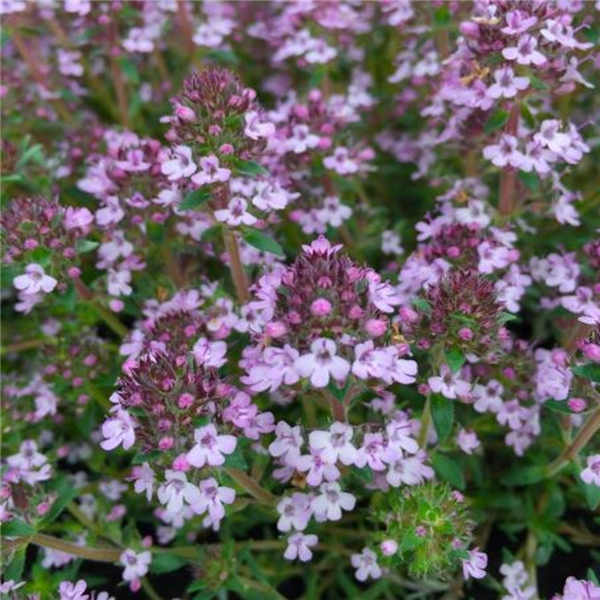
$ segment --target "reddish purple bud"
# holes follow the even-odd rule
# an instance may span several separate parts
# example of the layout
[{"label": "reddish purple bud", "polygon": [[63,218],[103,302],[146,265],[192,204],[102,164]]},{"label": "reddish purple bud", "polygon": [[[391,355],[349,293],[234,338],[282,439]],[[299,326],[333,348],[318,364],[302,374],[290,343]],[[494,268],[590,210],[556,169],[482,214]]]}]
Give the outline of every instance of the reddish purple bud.
[{"label": "reddish purple bud", "polygon": [[395,540],[389,539],[383,541],[380,545],[380,549],[384,556],[392,556],[397,552],[398,548],[398,544]]},{"label": "reddish purple bud", "polygon": [[381,319],[369,319],[365,324],[365,331],[374,337],[378,337],[382,335],[386,332],[387,328],[387,322]]},{"label": "reddish purple bud", "polygon": [[180,105],[175,106],[175,115],[184,121],[189,122],[196,122],[196,115],[194,111],[190,108],[186,106]]},{"label": "reddish purple bud", "polygon": [[174,459],[172,467],[176,471],[180,471],[184,472],[189,470],[190,466],[188,462],[185,454],[181,454]]},{"label": "reddish purple bud", "polygon": [[325,316],[331,313],[332,307],[331,303],[327,300],[323,298],[318,298],[312,302],[310,310],[313,315],[318,317]]},{"label": "reddish purple bud", "polygon": [[587,408],[587,403],[584,399],[580,398],[570,398],[568,401],[568,406],[570,410],[576,413],[579,413],[583,411]]},{"label": "reddish purple bud", "polygon": [[270,337],[276,339],[286,334],[288,330],[285,324],[279,320],[275,322],[271,322],[266,325],[265,330],[266,334]]},{"label": "reddish purple bud", "polygon": [[174,439],[171,437],[164,437],[159,440],[158,446],[160,450],[165,451],[166,451],[172,448],[174,444]]},{"label": "reddish purple bud", "polygon": [[468,341],[472,339],[473,339],[473,335],[474,335],[471,329],[464,327],[465,328],[461,328],[458,332],[458,336],[463,340]]}]

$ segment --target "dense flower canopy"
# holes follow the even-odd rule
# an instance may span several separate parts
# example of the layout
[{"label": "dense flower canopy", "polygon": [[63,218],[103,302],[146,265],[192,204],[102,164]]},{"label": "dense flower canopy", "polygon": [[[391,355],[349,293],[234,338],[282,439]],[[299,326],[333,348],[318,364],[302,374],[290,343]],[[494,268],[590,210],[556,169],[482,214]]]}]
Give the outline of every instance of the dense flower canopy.
[{"label": "dense flower canopy", "polygon": [[500,598],[504,600],[599,600],[597,510],[600,503],[600,259],[595,81],[600,3],[571,0],[192,1],[188,0],[0,0],[2,20],[1,144],[3,362],[0,518],[3,599],[66,600],[257,598]]}]

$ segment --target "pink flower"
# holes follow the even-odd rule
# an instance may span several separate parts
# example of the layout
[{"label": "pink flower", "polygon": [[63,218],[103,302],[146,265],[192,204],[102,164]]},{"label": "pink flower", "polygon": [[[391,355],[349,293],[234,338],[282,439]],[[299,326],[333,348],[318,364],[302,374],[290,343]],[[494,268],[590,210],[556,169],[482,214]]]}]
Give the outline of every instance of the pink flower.
[{"label": "pink flower", "polygon": [[502,269],[507,267],[518,257],[518,253],[511,249],[504,246],[499,246],[485,240],[477,247],[477,252],[479,256],[478,271],[483,274],[488,274],[492,273],[496,270]]},{"label": "pink flower", "polygon": [[303,355],[296,359],[294,366],[298,373],[303,377],[310,377],[310,381],[313,386],[317,388],[326,387],[329,383],[331,377],[341,382],[345,379],[350,370],[350,365],[346,360],[336,355],[337,346],[331,339],[319,338],[311,343],[311,352]]},{"label": "pink flower", "polygon": [[580,474],[581,479],[588,485],[594,485],[600,488],[600,454],[595,454],[597,455],[588,456],[586,460],[587,460],[587,466]]},{"label": "pink flower", "polygon": [[525,420],[526,410],[520,405],[518,400],[514,399],[513,400],[504,402],[501,407],[496,416],[498,422],[503,425],[507,425],[514,430],[520,429]]},{"label": "pink flower", "polygon": [[63,221],[66,229],[69,230],[79,229],[84,235],[88,233],[94,221],[94,215],[86,208],[67,207],[64,214]]},{"label": "pink flower", "polygon": [[304,455],[297,458],[294,465],[297,470],[301,472],[307,472],[306,480],[309,485],[314,486],[320,485],[324,479],[327,481],[333,481],[339,479],[340,472],[332,461],[329,461],[324,455],[324,451],[311,447],[309,455]]},{"label": "pink flower", "polygon": [[245,114],[245,120],[246,126],[244,132],[246,136],[253,140],[257,140],[261,138],[267,138],[273,136],[275,132],[275,124],[268,122],[261,122],[259,114],[253,110]]},{"label": "pink flower", "polygon": [[524,155],[517,149],[518,145],[518,141],[516,137],[506,134],[502,134],[497,144],[492,144],[483,148],[483,157],[491,161],[494,165],[500,167],[511,166],[517,168],[523,166],[526,161]]},{"label": "pink flower", "polygon": [[439,393],[449,399],[456,399],[457,397],[466,398],[470,389],[470,384],[460,379],[458,374],[453,374],[450,368],[447,364],[443,364],[440,369],[440,376],[436,376],[428,378],[428,384],[431,390],[435,393]]},{"label": "pink flower", "polygon": [[352,373],[357,377],[364,380],[371,378],[382,378],[390,368],[391,364],[390,357],[384,349],[375,349],[373,340],[367,340],[366,342],[360,343],[355,346],[354,350],[356,358],[352,365]]},{"label": "pink flower", "polygon": [[295,459],[299,457],[301,448],[303,441],[301,430],[299,426],[292,427],[284,421],[278,421],[275,431],[276,439],[269,445],[268,450],[271,455],[276,458],[283,457],[290,464],[290,459]]},{"label": "pink flower", "polygon": [[201,170],[191,178],[192,182],[199,186],[220,182],[225,182],[229,180],[231,175],[230,169],[221,167],[218,158],[213,155],[206,157],[202,157],[199,162]]},{"label": "pink flower", "polygon": [[146,551],[136,554],[132,549],[127,549],[120,555],[120,562],[125,568],[123,574],[123,579],[126,581],[132,581],[144,577],[148,572],[152,558],[150,551]]},{"label": "pink flower", "polygon": [[217,482],[214,478],[209,478],[200,482],[200,499],[192,505],[192,510],[199,515],[208,512],[209,516],[213,523],[218,523],[225,515],[224,503],[228,505],[233,503],[235,499],[235,490],[225,486],[219,486]]},{"label": "pink flower", "polygon": [[59,588],[60,600],[89,600],[90,596],[85,593],[87,590],[87,585],[84,580],[80,580],[75,583],[64,581],[60,583]]},{"label": "pink flower", "polygon": [[578,580],[574,577],[569,577],[566,581],[562,594],[562,596],[555,596],[552,600],[598,600],[600,597],[600,586],[591,581],[583,580]]},{"label": "pink flower", "polygon": [[296,492],[290,497],[285,497],[277,504],[277,510],[280,515],[277,524],[277,529],[282,532],[287,532],[293,529],[301,531],[305,529],[312,513],[310,498],[305,494]]},{"label": "pink flower", "polygon": [[461,429],[457,436],[457,442],[462,451],[469,455],[473,453],[474,450],[478,448],[481,444],[475,432],[465,429]]},{"label": "pink flower", "polygon": [[364,433],[362,446],[358,449],[354,464],[361,469],[367,465],[373,470],[382,472],[386,467],[384,460],[386,450],[383,435],[380,433]]},{"label": "pink flower", "polygon": [[352,511],[356,503],[356,498],[351,494],[346,492],[342,492],[340,486],[336,481],[332,483],[325,483],[320,486],[320,493],[312,502],[312,508],[315,518],[319,522],[328,521],[337,521],[341,519],[342,515],[342,510]]},{"label": "pink flower", "polygon": [[356,173],[358,170],[359,166],[357,162],[350,158],[348,149],[344,147],[337,147],[334,151],[333,155],[324,158],[323,163],[326,168],[333,170],[342,175],[346,175]]},{"label": "pink flower", "polygon": [[413,456],[405,458],[401,458],[392,463],[386,477],[387,482],[393,487],[398,487],[403,483],[407,485],[415,485],[423,483],[425,480],[433,478],[434,472],[432,468],[425,464],[426,456],[425,452],[420,450]]},{"label": "pink flower", "polygon": [[25,269],[25,273],[14,278],[13,284],[21,293],[28,295],[33,295],[41,292],[48,293],[52,291],[58,283],[56,279],[46,274],[42,266],[35,263],[30,263]]},{"label": "pink flower", "polygon": [[314,448],[322,452],[322,456],[329,462],[334,463],[339,460],[346,465],[352,465],[355,459],[357,451],[351,442],[353,435],[353,428],[349,425],[335,421],[330,427],[330,431],[314,431],[309,434],[309,445]]},{"label": "pink flower", "polygon": [[173,516],[179,515],[182,511],[184,507],[184,503],[191,506],[196,506],[200,500],[200,492],[197,486],[187,481],[187,477],[185,473],[172,470],[167,470],[165,474],[165,483],[160,486],[157,491],[157,496],[160,503],[166,506],[167,513]]},{"label": "pink flower", "polygon": [[102,435],[106,439],[99,444],[105,450],[110,451],[121,445],[126,450],[132,447],[135,442],[134,422],[128,412],[119,408],[115,415],[104,422],[102,426]]},{"label": "pink flower", "polygon": [[244,198],[237,196],[230,199],[227,209],[216,210],[214,213],[215,218],[220,222],[224,222],[233,227],[238,226],[242,224],[247,225],[253,225],[258,221],[251,213],[247,212],[248,203]]},{"label": "pink flower", "polygon": [[197,168],[192,158],[192,149],[186,146],[176,146],[171,151],[171,159],[163,162],[161,166],[161,172],[166,175],[168,180],[175,181],[184,178],[188,178],[196,172]]},{"label": "pink flower", "polygon": [[502,32],[508,35],[517,35],[526,31],[536,24],[537,20],[537,17],[531,16],[524,11],[518,10],[513,10],[506,13],[505,17],[507,26],[501,29]]},{"label": "pink flower", "polygon": [[206,367],[219,368],[227,362],[226,353],[227,355],[227,344],[223,341],[210,341],[204,337],[200,337],[193,347],[192,353],[198,365],[202,365]]},{"label": "pink flower", "polygon": [[391,556],[395,554],[398,550],[398,544],[395,540],[389,539],[381,542],[380,547],[381,551],[384,556]]},{"label": "pink flower", "polygon": [[313,555],[310,548],[317,545],[318,541],[318,537],[312,533],[307,535],[297,532],[288,537],[288,545],[284,553],[284,558],[288,560],[294,560],[297,558],[303,562],[311,561]]},{"label": "pink flower", "polygon": [[136,493],[145,493],[148,503],[152,498],[154,489],[155,477],[155,473],[146,461],[142,465],[134,466],[132,472],[132,478],[134,481],[134,489]]},{"label": "pink flower", "polygon": [[538,43],[536,39],[529,35],[523,35],[518,39],[517,46],[507,47],[501,52],[505,59],[510,60],[516,60],[517,63],[524,65],[528,65],[532,64],[536,66],[540,66],[546,62],[546,58],[543,54],[536,50]]},{"label": "pink flower", "polygon": [[292,135],[288,137],[285,143],[286,149],[297,154],[303,153],[310,149],[318,147],[320,141],[320,137],[311,133],[308,126],[305,124],[297,124],[292,129]]},{"label": "pink flower", "polygon": [[365,582],[368,578],[379,579],[382,575],[382,568],[378,565],[376,554],[366,546],[360,554],[353,554],[351,557],[351,564],[356,570],[355,576],[358,581]]},{"label": "pink flower", "polygon": [[508,67],[504,67],[495,71],[494,74],[495,83],[490,86],[487,91],[487,96],[493,99],[497,99],[502,97],[509,98],[514,98],[518,92],[526,89],[529,85],[529,79],[525,77],[516,77],[512,68]]},{"label": "pink flower", "polygon": [[468,579],[471,577],[478,579],[484,578],[486,574],[485,568],[486,569],[488,562],[488,558],[486,554],[478,551],[478,547],[473,550],[469,551],[469,559],[462,559],[463,573],[464,579]]},{"label": "pink flower", "polygon": [[231,435],[218,435],[216,428],[212,423],[194,430],[194,438],[196,443],[186,456],[189,464],[200,469],[206,464],[210,466],[219,466],[224,464],[226,455],[233,453],[236,447],[237,439]]}]

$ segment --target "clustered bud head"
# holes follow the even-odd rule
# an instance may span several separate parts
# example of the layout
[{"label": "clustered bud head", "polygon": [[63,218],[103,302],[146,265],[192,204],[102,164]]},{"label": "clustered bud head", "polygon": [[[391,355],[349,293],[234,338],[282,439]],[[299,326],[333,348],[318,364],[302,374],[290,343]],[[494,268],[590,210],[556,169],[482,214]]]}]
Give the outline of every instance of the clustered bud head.
[{"label": "clustered bud head", "polygon": [[184,81],[179,94],[172,99],[174,113],[170,120],[172,125],[167,137],[173,142],[188,145],[201,156],[214,155],[222,159],[233,155],[244,160],[249,160],[262,153],[266,145],[266,141],[262,135],[251,135],[252,120],[260,121],[262,112],[256,100],[256,92],[249,88],[245,88],[237,76],[229,70],[218,67],[208,67],[187,77]]},{"label": "clustered bud head", "polygon": [[455,347],[469,353],[485,354],[493,345],[498,345],[502,329],[501,318],[503,304],[497,300],[497,293],[493,282],[473,271],[453,270],[427,289],[424,296],[429,307],[418,326],[417,336],[421,344],[432,345],[440,342],[446,350]]},{"label": "clustered bud head", "polygon": [[376,535],[381,541],[382,565],[389,566],[406,565],[411,577],[422,579],[434,578],[444,580],[450,579],[459,567],[468,547],[472,540],[472,533],[474,525],[469,516],[468,504],[460,492],[452,490],[448,484],[435,481],[429,481],[421,485],[404,488],[400,494],[395,491],[387,493],[380,506],[375,507],[374,517],[383,529]]}]

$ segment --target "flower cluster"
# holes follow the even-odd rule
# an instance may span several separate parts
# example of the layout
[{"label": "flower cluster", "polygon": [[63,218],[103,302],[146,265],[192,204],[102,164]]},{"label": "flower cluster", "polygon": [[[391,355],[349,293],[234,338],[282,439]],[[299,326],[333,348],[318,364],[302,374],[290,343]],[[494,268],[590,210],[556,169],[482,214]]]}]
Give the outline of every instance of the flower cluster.
[{"label": "flower cluster", "polygon": [[292,386],[307,379],[314,388],[325,388],[333,381],[343,388],[349,377],[379,385],[388,385],[394,382],[409,384],[415,381],[417,366],[414,361],[403,358],[408,352],[408,347],[388,342],[390,322],[389,316],[401,302],[394,288],[371,269],[358,266],[340,252],[341,247],[321,237],[308,246],[304,246],[302,255],[287,269],[265,276],[259,280],[255,294],[257,298],[250,305],[261,317],[254,332],[257,345],[245,350],[243,364],[247,372],[244,382],[252,391],[277,390],[281,385]]},{"label": "flower cluster", "polygon": [[600,263],[594,87],[598,3],[561,0],[435,0],[232,2],[65,0],[44,1],[0,0],[2,23],[1,145],[2,347],[0,522],[3,568],[0,595],[13,600],[113,600],[118,597],[196,598],[499,597],[505,600],[597,600],[600,588],[593,572],[594,520],[600,501]]}]

